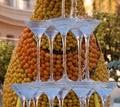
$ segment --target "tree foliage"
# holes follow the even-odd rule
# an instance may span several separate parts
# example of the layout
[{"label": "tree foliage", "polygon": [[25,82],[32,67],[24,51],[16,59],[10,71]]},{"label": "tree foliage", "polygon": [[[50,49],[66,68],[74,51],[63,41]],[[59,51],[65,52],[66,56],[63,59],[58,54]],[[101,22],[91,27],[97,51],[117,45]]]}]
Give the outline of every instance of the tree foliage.
[{"label": "tree foliage", "polygon": [[12,53],[12,51],[14,47],[12,42],[6,42],[5,40],[1,40],[0,38],[0,83],[3,83],[4,79],[4,76],[6,72],[8,66]]},{"label": "tree foliage", "polygon": [[102,52],[103,50],[105,60],[109,62],[110,60],[108,57],[109,54],[111,56],[111,60],[118,60],[120,59],[120,16],[119,14],[105,13],[101,13],[97,12],[95,13],[94,13],[93,17],[102,21],[101,22],[100,24],[96,29],[94,33],[95,33],[101,46]]}]

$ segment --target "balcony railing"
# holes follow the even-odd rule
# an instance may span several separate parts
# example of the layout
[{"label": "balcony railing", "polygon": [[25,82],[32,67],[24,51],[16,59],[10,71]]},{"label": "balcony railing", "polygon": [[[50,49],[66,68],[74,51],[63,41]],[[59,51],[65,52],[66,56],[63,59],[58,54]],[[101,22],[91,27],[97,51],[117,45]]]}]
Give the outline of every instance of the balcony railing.
[{"label": "balcony railing", "polygon": [[29,10],[32,10],[34,6],[36,0],[0,0],[0,4],[6,5],[14,8],[18,9],[27,10],[25,9]]}]

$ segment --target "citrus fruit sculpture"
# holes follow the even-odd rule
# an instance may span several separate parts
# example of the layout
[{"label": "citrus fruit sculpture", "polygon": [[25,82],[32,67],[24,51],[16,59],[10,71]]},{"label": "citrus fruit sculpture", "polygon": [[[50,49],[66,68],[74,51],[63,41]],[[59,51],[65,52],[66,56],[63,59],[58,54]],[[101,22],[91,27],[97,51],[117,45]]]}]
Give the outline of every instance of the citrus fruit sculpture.
[{"label": "citrus fruit sculpture", "polygon": [[[12,56],[11,60],[8,67],[4,82],[3,89],[2,107],[16,107],[18,97],[15,93],[10,87],[11,84],[20,83],[30,82],[35,81],[37,73],[37,53],[36,40],[34,34],[30,29],[29,27],[25,27],[23,31],[20,36],[20,38],[18,44],[14,50]],[[95,80],[96,81],[108,81],[108,74],[103,55],[101,51],[97,40],[95,35],[93,34],[92,33],[90,41],[89,62],[89,70],[91,79]],[[36,4],[34,10],[34,11],[30,19],[33,20],[38,20],[55,18],[60,16],[61,14],[61,10],[62,0],[36,0]],[[66,46],[67,58],[67,72],[68,78],[74,81],[78,80],[78,64],[77,41],[75,37],[71,31],[67,34]],[[62,51],[62,39],[60,33],[58,33],[55,38],[53,44],[53,76],[56,81],[62,78],[63,74],[63,67],[62,62],[63,64]],[[49,43],[47,38],[46,35],[43,35],[41,40],[40,65],[40,76],[42,81],[46,81],[49,80],[50,76],[50,60]],[[64,100],[64,107],[80,107],[79,100],[76,94],[71,90],[66,96]],[[89,106],[92,107],[97,107],[97,103],[99,103],[101,107],[102,106],[100,97],[95,91],[90,98]],[[82,44],[81,55],[81,62],[82,78],[84,78],[84,74],[85,54],[85,43],[83,40]],[[48,99],[46,95],[42,94],[39,99],[39,107],[49,107]],[[78,13],[81,15],[85,15],[85,11],[84,7],[83,2],[82,0],[78,0]],[[66,0],[65,6],[66,16],[70,15],[71,0]],[[55,98],[54,103],[54,107],[59,107],[57,98]],[[110,98],[108,98],[108,100],[107,107],[109,107]],[[33,104],[31,104],[31,107],[33,107]]]}]

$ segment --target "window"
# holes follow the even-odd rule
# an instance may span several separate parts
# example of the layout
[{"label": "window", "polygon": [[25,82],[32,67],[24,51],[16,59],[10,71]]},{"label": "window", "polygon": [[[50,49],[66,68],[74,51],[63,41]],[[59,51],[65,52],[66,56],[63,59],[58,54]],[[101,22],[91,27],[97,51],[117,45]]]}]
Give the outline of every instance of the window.
[{"label": "window", "polygon": [[7,0],[8,5],[13,7],[14,5],[14,0]]},{"label": "window", "polygon": [[30,2],[30,0],[24,0],[24,4],[26,4],[26,6],[25,7],[29,9],[31,7]]},{"label": "window", "polygon": [[13,40],[11,39],[15,37],[12,35],[7,35],[8,41],[11,40]]},{"label": "window", "polygon": [[14,37],[13,35],[7,35],[6,41],[9,42],[10,42],[14,43],[14,39],[13,41]]},{"label": "window", "polygon": [[15,47],[19,39],[18,38],[14,38],[14,36],[12,35],[7,35],[6,39],[8,43],[9,42],[12,42],[14,45]]}]

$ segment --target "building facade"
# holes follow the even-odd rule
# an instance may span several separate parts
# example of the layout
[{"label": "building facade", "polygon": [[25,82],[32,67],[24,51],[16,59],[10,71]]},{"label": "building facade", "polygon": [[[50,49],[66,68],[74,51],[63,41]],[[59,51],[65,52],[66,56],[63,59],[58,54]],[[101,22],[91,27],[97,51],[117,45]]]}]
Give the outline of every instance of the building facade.
[{"label": "building facade", "polygon": [[16,41],[20,38],[19,37],[23,30],[25,26],[26,26],[24,22],[25,20],[29,20],[30,16],[31,16],[33,11],[33,7],[35,3],[33,2],[36,0],[0,0],[0,38],[2,39],[6,39]]},{"label": "building facade", "polygon": [[[36,0],[0,0],[0,37],[16,39],[16,38],[18,39],[25,26],[24,22],[25,20],[29,20],[29,19],[32,14],[34,5],[35,5]],[[85,8],[86,6],[86,11],[90,14],[92,14],[93,10],[95,10],[103,12],[113,12],[117,11],[117,6],[120,5],[120,1],[118,0],[105,0],[101,2],[101,0],[84,0]]]}]

